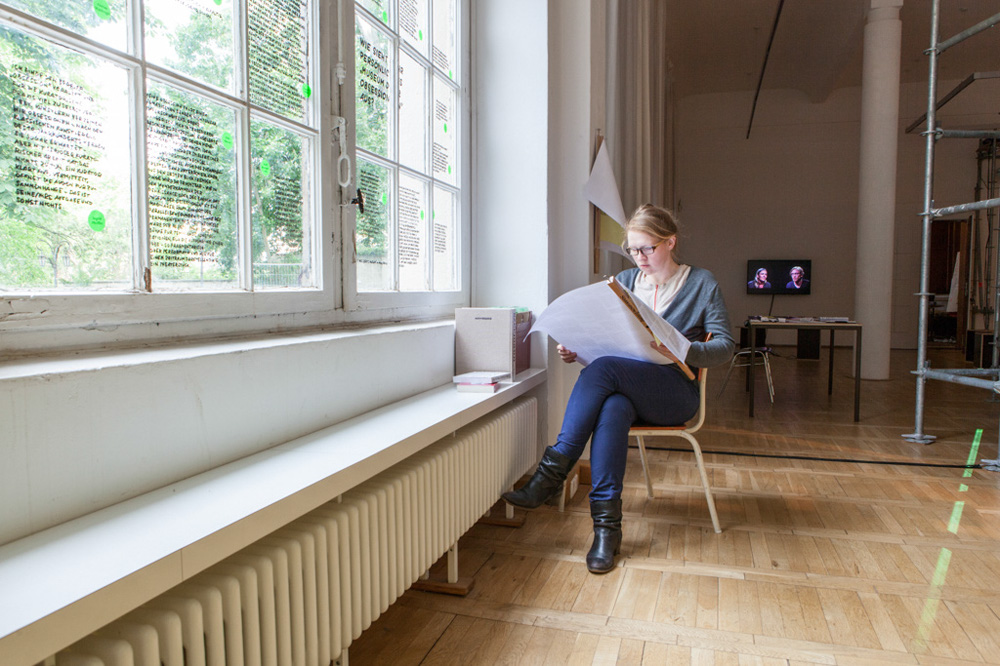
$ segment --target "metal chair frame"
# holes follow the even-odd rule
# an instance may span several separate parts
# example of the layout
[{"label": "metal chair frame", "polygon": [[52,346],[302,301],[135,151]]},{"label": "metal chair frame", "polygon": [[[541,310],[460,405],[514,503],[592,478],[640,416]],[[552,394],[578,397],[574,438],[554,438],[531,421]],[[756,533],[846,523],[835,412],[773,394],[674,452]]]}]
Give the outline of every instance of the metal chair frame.
[{"label": "metal chair frame", "polygon": [[[743,367],[747,367],[755,360],[750,358],[751,348],[743,348],[735,353],[717,396],[721,396],[722,393],[734,368]],[[768,387],[770,402],[774,404],[774,388],[769,361],[771,349],[767,347],[759,347],[755,349],[755,353],[761,357],[763,364]]]}]

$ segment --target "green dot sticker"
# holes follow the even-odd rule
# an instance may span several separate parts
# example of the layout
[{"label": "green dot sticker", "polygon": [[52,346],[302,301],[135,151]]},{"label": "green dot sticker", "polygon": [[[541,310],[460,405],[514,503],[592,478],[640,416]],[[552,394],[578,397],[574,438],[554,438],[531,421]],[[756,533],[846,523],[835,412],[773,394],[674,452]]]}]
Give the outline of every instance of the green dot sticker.
[{"label": "green dot sticker", "polygon": [[387,193],[385,192],[383,192],[381,196],[381,200],[383,204],[387,203]]},{"label": "green dot sticker", "polygon": [[108,20],[111,16],[111,12],[109,4],[107,0],[93,0],[92,6],[95,13],[98,17],[104,20]]},{"label": "green dot sticker", "polygon": [[421,220],[425,219],[425,213],[422,209],[419,214],[419,216]]},{"label": "green dot sticker", "polygon": [[450,175],[452,172],[452,167],[449,165],[447,169],[448,174]]},{"label": "green dot sticker", "polygon": [[271,166],[268,160],[262,160],[260,164],[260,172],[266,176],[270,174],[271,170]]},{"label": "green dot sticker", "polygon": [[224,148],[228,150],[233,148],[234,142],[233,137],[231,133],[226,131],[221,134],[221,142]]},{"label": "green dot sticker", "polygon": [[418,40],[422,41],[424,37],[423,38],[423,34],[422,30],[418,30]]},{"label": "green dot sticker", "polygon": [[448,75],[450,79],[454,79],[453,71],[449,70]]},{"label": "green dot sticker", "polygon": [[103,231],[106,226],[106,218],[104,214],[96,209],[90,212],[88,219],[88,224],[93,231]]},{"label": "green dot sticker", "polygon": [[382,21],[387,24],[388,22],[388,12],[384,10],[383,9],[382,16]]},{"label": "green dot sticker", "polygon": [[221,6],[222,2],[222,0],[213,0],[214,2],[217,6]]},{"label": "green dot sticker", "polygon": [[305,98],[307,98],[311,97],[312,92],[311,87],[309,84],[303,84],[302,87],[302,93]]},{"label": "green dot sticker", "polygon": [[448,128],[447,123],[444,123],[443,125],[443,129],[444,133],[446,133],[448,132]]}]

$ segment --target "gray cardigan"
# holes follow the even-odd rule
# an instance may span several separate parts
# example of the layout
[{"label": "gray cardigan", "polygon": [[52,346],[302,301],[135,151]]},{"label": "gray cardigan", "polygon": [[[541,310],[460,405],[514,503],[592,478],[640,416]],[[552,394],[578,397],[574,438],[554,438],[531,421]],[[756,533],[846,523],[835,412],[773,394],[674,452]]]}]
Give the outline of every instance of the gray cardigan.
[{"label": "gray cardigan", "polygon": [[[735,343],[731,333],[729,318],[719,285],[710,271],[692,266],[685,282],[662,317],[686,336],[692,343],[686,361],[689,366],[700,367],[716,366],[730,361],[735,348]],[[632,291],[641,269],[633,268],[621,272],[615,278],[622,284]],[[701,341],[707,331],[712,333],[712,339],[706,343]]]}]

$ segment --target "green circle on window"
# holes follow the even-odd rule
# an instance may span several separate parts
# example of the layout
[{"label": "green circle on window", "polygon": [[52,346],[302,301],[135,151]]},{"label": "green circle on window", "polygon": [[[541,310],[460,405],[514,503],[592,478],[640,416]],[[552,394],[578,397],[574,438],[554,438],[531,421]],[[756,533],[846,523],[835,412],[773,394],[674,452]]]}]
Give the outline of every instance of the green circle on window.
[{"label": "green circle on window", "polygon": [[444,133],[446,133],[448,132],[448,128],[447,123],[444,123],[443,125],[443,129]]},{"label": "green circle on window", "polygon": [[95,13],[98,17],[104,20],[108,20],[111,16],[111,12],[109,4],[107,0],[93,0],[92,6]]},{"label": "green circle on window", "polygon": [[222,2],[222,0],[214,0],[214,2],[217,6],[221,6]]},{"label": "green circle on window", "polygon": [[453,72],[450,70],[449,69],[448,75],[450,79],[454,79]]},{"label": "green circle on window", "polygon": [[420,219],[423,220],[425,219],[425,213],[422,209],[419,214]]},{"label": "green circle on window", "polygon": [[302,93],[305,98],[310,98],[312,93],[311,86],[308,84],[303,84],[302,87]]},{"label": "green circle on window", "polygon": [[450,175],[452,172],[452,167],[449,165],[447,169],[448,174]]},{"label": "green circle on window", "polygon": [[261,173],[265,175],[265,176],[270,175],[271,170],[271,166],[268,160],[262,160],[260,164],[260,169]]},{"label": "green circle on window", "polygon": [[88,224],[93,231],[103,231],[106,226],[106,218],[104,214],[96,209],[90,212],[88,219]]},{"label": "green circle on window", "polygon": [[382,21],[387,24],[388,22],[388,12],[384,10],[383,9],[382,16]]},{"label": "green circle on window", "polygon": [[418,39],[421,41],[424,39],[422,30],[418,30]]},{"label": "green circle on window", "polygon": [[233,148],[234,142],[233,137],[231,133],[227,131],[224,131],[221,137],[221,142],[224,148],[228,150]]},{"label": "green circle on window", "polygon": [[385,204],[387,203],[387,193],[383,192],[381,198],[382,203]]}]

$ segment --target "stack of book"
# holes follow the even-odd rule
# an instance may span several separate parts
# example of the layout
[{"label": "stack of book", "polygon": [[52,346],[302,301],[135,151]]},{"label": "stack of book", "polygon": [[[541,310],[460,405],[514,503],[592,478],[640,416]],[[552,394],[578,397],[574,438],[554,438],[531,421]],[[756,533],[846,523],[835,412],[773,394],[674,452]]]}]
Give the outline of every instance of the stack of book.
[{"label": "stack of book", "polygon": [[457,391],[462,392],[485,393],[492,393],[498,390],[500,381],[510,376],[508,372],[480,371],[472,371],[453,376],[453,381],[456,386]]}]

